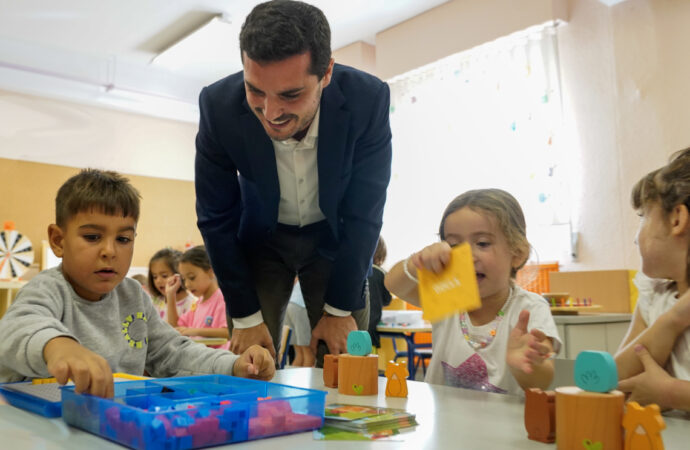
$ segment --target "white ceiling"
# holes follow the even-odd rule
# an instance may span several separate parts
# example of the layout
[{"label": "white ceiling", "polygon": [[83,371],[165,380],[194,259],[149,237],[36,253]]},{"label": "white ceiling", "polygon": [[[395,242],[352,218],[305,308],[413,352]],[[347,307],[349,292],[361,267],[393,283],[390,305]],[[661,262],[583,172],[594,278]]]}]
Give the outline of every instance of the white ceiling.
[{"label": "white ceiling", "polygon": [[[197,119],[196,101],[199,89],[223,76],[217,68],[222,67],[230,73],[241,69],[237,35],[247,13],[261,1],[241,0],[0,0],[0,89],[89,103],[191,122]],[[448,1],[444,0],[308,0],[324,11],[332,27],[332,48],[337,49],[359,40],[374,44],[376,33]],[[234,37],[227,42],[217,42],[224,60],[175,72],[150,65],[153,57],[218,13],[230,20]]]}]

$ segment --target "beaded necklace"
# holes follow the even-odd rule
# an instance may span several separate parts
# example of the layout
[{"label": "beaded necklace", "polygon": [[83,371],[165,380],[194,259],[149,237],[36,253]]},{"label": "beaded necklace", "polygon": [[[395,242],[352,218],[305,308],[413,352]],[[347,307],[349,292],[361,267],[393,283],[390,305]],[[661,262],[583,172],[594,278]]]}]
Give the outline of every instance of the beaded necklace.
[{"label": "beaded necklace", "polygon": [[495,337],[497,328],[499,324],[505,315],[504,311],[508,305],[513,293],[513,288],[511,287],[508,298],[501,309],[498,312],[495,318],[491,323],[492,327],[489,332],[489,336],[482,340],[469,334],[467,321],[469,320],[465,312],[460,313],[459,317],[461,329],[465,340],[476,350],[487,347],[492,342]]}]

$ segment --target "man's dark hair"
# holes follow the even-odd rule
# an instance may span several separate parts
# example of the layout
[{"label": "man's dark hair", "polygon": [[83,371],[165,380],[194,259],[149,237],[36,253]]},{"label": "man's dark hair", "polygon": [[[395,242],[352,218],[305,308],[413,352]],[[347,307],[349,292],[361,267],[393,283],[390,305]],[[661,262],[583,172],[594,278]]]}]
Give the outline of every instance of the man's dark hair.
[{"label": "man's dark hair", "polygon": [[70,219],[81,212],[93,210],[112,216],[132,217],[135,221],[138,221],[140,209],[140,194],[129,182],[129,180],[116,172],[93,169],[85,169],[69,179],[59,188],[56,198],[56,224],[61,227],[65,226]]},{"label": "man's dark hair", "polygon": [[250,12],[241,28],[240,37],[240,48],[243,59],[245,51],[252,60],[262,63],[282,61],[287,58],[309,52],[311,56],[311,63],[309,72],[321,79],[325,74],[331,58],[331,50],[330,46],[331,36],[329,24],[323,12],[316,7],[300,1],[286,0],[273,0],[258,5]]}]

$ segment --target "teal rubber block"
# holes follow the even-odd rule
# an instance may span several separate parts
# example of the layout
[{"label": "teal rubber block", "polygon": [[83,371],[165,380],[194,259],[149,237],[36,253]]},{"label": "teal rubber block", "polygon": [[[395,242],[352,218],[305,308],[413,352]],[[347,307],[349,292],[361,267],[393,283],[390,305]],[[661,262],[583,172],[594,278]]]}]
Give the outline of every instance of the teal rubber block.
[{"label": "teal rubber block", "polygon": [[618,381],[617,368],[613,356],[607,352],[595,351],[583,351],[578,354],[575,362],[574,377],[576,385],[585,391],[598,392],[602,393],[611,391],[617,387]]},{"label": "teal rubber block", "polygon": [[364,356],[368,355],[371,351],[372,347],[372,342],[368,331],[357,330],[359,331],[352,331],[348,334],[347,345],[347,350],[350,355],[359,356]]}]

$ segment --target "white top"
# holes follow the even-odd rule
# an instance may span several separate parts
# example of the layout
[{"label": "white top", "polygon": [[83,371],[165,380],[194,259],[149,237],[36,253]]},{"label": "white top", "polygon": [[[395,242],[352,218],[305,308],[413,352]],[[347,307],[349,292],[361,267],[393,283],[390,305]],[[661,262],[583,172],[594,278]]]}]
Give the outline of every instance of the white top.
[{"label": "white top", "polygon": [[280,191],[280,197],[278,215],[278,222],[283,224],[304,226],[326,219],[319,207],[317,155],[320,109],[318,109],[306,135],[300,142],[292,138],[282,141],[272,140],[275,152]]},{"label": "white top", "polygon": [[[522,389],[512,375],[505,361],[509,334],[516,324],[521,311],[526,309],[531,313],[527,330],[539,329],[552,339],[555,352],[560,351],[561,342],[548,304],[545,299],[537,294],[526,291],[514,285],[503,310],[505,314],[496,329],[496,336],[486,347],[475,350],[466,340],[462,331],[458,313],[432,325],[432,357],[425,381],[429,383],[453,386],[485,391],[524,395]],[[473,336],[482,336],[485,341],[494,325],[494,321],[482,326],[474,326],[467,316],[468,333]]]},{"label": "white top", "polygon": [[[638,288],[639,294],[636,307],[640,312],[642,318],[648,327],[677,302],[677,290],[670,280],[652,279],[646,276],[642,272],[638,272],[633,281]],[[671,375],[683,380],[690,380],[690,327],[678,338],[665,368]]]}]

